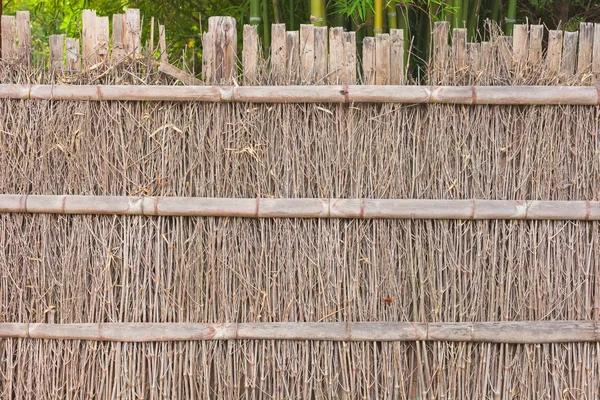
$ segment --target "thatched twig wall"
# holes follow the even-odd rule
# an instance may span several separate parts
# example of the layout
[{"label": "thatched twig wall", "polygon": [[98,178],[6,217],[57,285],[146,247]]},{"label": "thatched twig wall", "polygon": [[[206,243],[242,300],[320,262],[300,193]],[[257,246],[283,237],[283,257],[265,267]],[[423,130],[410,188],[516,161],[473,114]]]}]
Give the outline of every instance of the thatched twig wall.
[{"label": "thatched twig wall", "polygon": [[600,105],[600,87],[590,86],[514,86],[510,87],[494,86],[409,86],[373,85],[290,86],[199,86],[105,85],[33,85],[1,84],[0,89],[0,98],[15,99],[98,101],[188,101],[213,102],[274,103],[420,103],[516,105]]},{"label": "thatched twig wall", "polygon": [[133,342],[186,341],[223,340],[317,340],[340,341],[447,341],[527,344],[544,343],[600,342],[600,334],[597,321],[521,321],[513,322],[412,323],[408,322],[335,322],[331,323],[317,322],[251,323],[220,323],[216,324],[196,323],[94,323],[72,324],[10,323],[0,323],[0,338],[23,338]]},{"label": "thatched twig wall", "polygon": [[278,199],[270,198],[221,198],[97,196],[55,195],[20,195],[0,194],[0,212],[17,213],[86,214],[90,215],[99,214],[164,216],[235,217],[268,218],[380,218],[403,219],[451,219],[474,220],[499,219],[522,220],[600,220],[600,201],[534,201],[512,200],[438,200],[416,199],[339,199],[293,198]]}]

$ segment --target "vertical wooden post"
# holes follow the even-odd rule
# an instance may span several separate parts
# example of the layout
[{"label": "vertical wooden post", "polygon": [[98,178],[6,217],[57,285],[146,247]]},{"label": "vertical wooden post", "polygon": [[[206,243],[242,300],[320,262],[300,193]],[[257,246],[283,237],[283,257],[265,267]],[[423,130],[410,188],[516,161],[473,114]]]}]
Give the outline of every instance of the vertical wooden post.
[{"label": "vertical wooden post", "polygon": [[433,58],[432,62],[433,66],[433,71],[430,71],[430,79],[432,84],[440,84],[446,80],[442,78],[446,75],[446,71],[448,64],[449,52],[448,37],[450,24],[446,21],[434,22],[433,39]]},{"label": "vertical wooden post", "polygon": [[31,65],[31,58],[32,54],[31,47],[31,32],[30,15],[29,11],[16,11],[16,22],[18,45],[18,54],[19,60],[25,67],[29,68]]},{"label": "vertical wooden post", "polygon": [[135,59],[141,52],[141,26],[140,13],[139,9],[130,8],[126,10],[125,18],[126,28],[125,34],[126,40],[126,49],[128,56],[129,56]]},{"label": "vertical wooden post", "polygon": [[315,84],[326,84],[325,79],[328,73],[327,59],[328,49],[328,28],[324,26],[322,27],[316,26],[314,34],[314,53],[315,57],[314,64],[314,76]]},{"label": "vertical wooden post", "polygon": [[202,57],[202,73],[206,84],[213,84],[216,82],[215,77],[215,64],[214,60],[215,54],[214,37],[214,33],[209,31],[204,33],[202,37],[202,46],[203,50]]},{"label": "vertical wooden post", "polygon": [[463,70],[467,64],[467,56],[466,52],[467,44],[467,28],[457,28],[453,30],[452,52],[457,71]]},{"label": "vertical wooden post", "polygon": [[560,73],[561,81],[563,82],[567,80],[573,76],[575,72],[577,57],[577,46],[578,32],[564,32],[563,42],[562,63],[561,61]]},{"label": "vertical wooden post", "polygon": [[50,53],[50,69],[52,74],[57,73],[62,73],[64,64],[64,35],[51,35],[49,39]]},{"label": "vertical wooden post", "polygon": [[96,42],[96,10],[86,10],[82,11],[82,45],[84,66],[92,65],[96,64],[96,54],[95,50]]},{"label": "vertical wooden post", "polygon": [[161,63],[168,63],[168,56],[166,42],[166,37],[165,26],[163,25],[159,25],[159,39],[160,55],[160,59]]},{"label": "vertical wooden post", "polygon": [[391,49],[391,42],[389,34],[379,34],[376,36],[375,43],[376,58],[375,65],[375,81],[377,85],[386,85],[390,84],[390,71]]},{"label": "vertical wooden post", "polygon": [[577,74],[586,74],[585,81],[589,81],[589,75],[591,72],[592,57],[594,36],[594,23],[580,23],[579,38],[579,47],[577,65]]},{"label": "vertical wooden post", "polygon": [[521,71],[523,70],[526,64],[527,60],[527,53],[529,45],[528,41],[529,37],[528,26],[525,24],[514,24],[512,45],[513,51],[513,61],[517,76],[519,76]]},{"label": "vertical wooden post", "polygon": [[594,26],[594,40],[593,47],[592,72],[594,76],[594,83],[600,83],[600,23],[596,23]]},{"label": "vertical wooden post", "polygon": [[356,36],[356,32],[343,32],[343,53],[344,57],[343,68],[342,83],[350,85],[355,85],[357,81],[357,57]]},{"label": "vertical wooden post", "polygon": [[337,84],[341,83],[341,78],[343,71],[344,52],[343,33],[343,27],[332,27],[329,31],[329,44],[330,48],[329,57],[329,67],[328,65],[329,73],[328,80],[330,84]]},{"label": "vertical wooden post", "polygon": [[258,40],[257,25],[244,25],[243,32],[242,64],[243,78],[244,85],[251,85],[257,83],[258,75],[257,77],[258,69],[258,47],[259,45]]},{"label": "vertical wooden post", "polygon": [[391,45],[391,82],[389,82],[393,85],[400,85],[404,83],[404,31],[401,29],[390,29]]},{"label": "vertical wooden post", "polygon": [[96,46],[95,46],[97,57],[98,62],[103,62],[109,60],[109,50],[110,46],[109,35],[109,22],[108,17],[96,17]]},{"label": "vertical wooden post", "polygon": [[550,30],[549,32],[547,53],[546,56],[546,70],[550,76],[557,76],[559,72],[562,56],[562,50],[563,32],[559,30]]},{"label": "vertical wooden post", "polygon": [[536,67],[540,65],[542,61],[542,42],[544,30],[544,25],[530,25],[529,39],[529,43],[528,64],[531,66]]},{"label": "vertical wooden post", "polygon": [[15,58],[17,53],[16,49],[15,34],[15,17],[13,16],[2,15],[0,19],[1,28],[2,32],[2,59],[6,60],[10,60]]},{"label": "vertical wooden post", "polygon": [[113,48],[112,53],[112,59],[113,63],[117,63],[125,58],[126,56],[125,19],[124,14],[114,14],[112,19],[113,23],[112,40],[112,44]]},{"label": "vertical wooden post", "polygon": [[71,38],[67,37],[66,42],[66,50],[67,70],[70,72],[77,72],[81,70],[81,62],[80,43],[78,39]]},{"label": "vertical wooden post", "polygon": [[301,24],[300,29],[300,75],[303,84],[312,84],[314,76],[314,25],[310,24]]},{"label": "vertical wooden post", "polygon": [[375,84],[376,53],[375,38],[371,37],[364,37],[363,40],[363,56],[362,60],[363,72],[363,84],[367,85],[371,85]]},{"label": "vertical wooden post", "polygon": [[271,30],[271,76],[274,84],[281,84],[285,83],[287,74],[287,37],[285,24],[273,24]]},{"label": "vertical wooden post", "polygon": [[222,83],[223,80],[227,83],[236,78],[237,31],[236,30],[236,20],[231,17],[210,17],[208,23],[209,33],[213,34],[213,41],[210,43],[204,43],[205,46],[212,47],[214,73],[212,78],[214,83]]},{"label": "vertical wooden post", "polygon": [[287,59],[289,79],[289,83],[296,84],[299,78],[300,53],[299,52],[300,47],[299,32],[297,31],[291,31],[286,33],[287,47]]}]

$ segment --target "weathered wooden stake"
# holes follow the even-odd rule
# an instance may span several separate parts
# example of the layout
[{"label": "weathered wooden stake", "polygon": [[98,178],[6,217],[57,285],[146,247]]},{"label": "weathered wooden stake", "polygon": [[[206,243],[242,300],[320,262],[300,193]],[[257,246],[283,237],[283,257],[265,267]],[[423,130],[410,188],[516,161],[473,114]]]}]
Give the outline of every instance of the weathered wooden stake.
[{"label": "weathered wooden stake", "polygon": [[140,13],[139,9],[128,8],[125,15],[126,31],[125,35],[126,37],[126,47],[127,55],[135,59],[140,55],[141,51],[141,37],[142,33]]},{"label": "weathered wooden stake", "polygon": [[314,83],[314,61],[315,57],[314,48],[314,25],[310,24],[300,24],[300,73],[302,84],[310,84]]},{"label": "weathered wooden stake", "polygon": [[15,58],[17,54],[16,44],[15,39],[16,39],[15,18],[14,16],[2,15],[0,19],[1,28],[2,34],[2,59],[7,60],[11,60]]},{"label": "weathered wooden stake", "polygon": [[206,64],[206,67],[212,69],[211,71],[206,71],[207,83],[230,83],[236,79],[237,39],[236,20],[231,17],[210,17],[208,23],[209,35],[204,35],[203,45],[203,49],[212,55],[212,61]]},{"label": "weathered wooden stake", "polygon": [[77,72],[81,70],[81,59],[80,44],[79,39],[77,39],[66,37],[66,51],[67,71],[72,72]]},{"label": "weathered wooden stake", "polygon": [[31,65],[32,50],[31,49],[31,32],[30,15],[29,11],[16,11],[16,24],[18,44],[18,56],[19,60],[23,65],[24,67],[29,68]]},{"label": "weathered wooden stake", "polygon": [[95,10],[83,10],[82,15],[82,45],[83,61],[85,66],[95,65],[97,62],[97,56],[95,47],[97,42],[96,37],[96,25],[97,19]]},{"label": "weathered wooden stake", "polygon": [[376,70],[375,77],[375,83],[378,85],[390,85],[390,77],[391,45],[390,34],[379,34],[376,36],[375,43],[376,58],[375,65]]},{"label": "weathered wooden stake", "polygon": [[401,29],[390,29],[391,45],[391,79],[390,83],[393,85],[400,85],[404,84],[405,69],[404,50],[404,31]]},{"label": "weathered wooden stake", "polygon": [[64,45],[65,39],[64,35],[51,35],[49,39],[50,53],[50,67],[51,73],[62,73],[64,68]]},{"label": "weathered wooden stake", "polygon": [[243,79],[244,85],[252,85],[257,83],[258,73],[258,46],[259,48],[257,25],[244,25],[243,32],[242,66],[243,74]]},{"label": "weathered wooden stake", "polygon": [[285,24],[273,24],[271,28],[271,77],[274,84],[285,84],[287,75],[287,37]]}]

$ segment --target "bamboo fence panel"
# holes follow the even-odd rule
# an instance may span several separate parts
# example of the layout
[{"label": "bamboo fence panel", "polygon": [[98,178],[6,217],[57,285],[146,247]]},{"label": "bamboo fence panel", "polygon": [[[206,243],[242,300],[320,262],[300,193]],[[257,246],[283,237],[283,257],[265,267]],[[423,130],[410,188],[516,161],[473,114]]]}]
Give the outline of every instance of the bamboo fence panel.
[{"label": "bamboo fence panel", "polygon": [[519,321],[521,322],[441,323],[382,322],[329,322],[235,323],[206,324],[198,323],[104,323],[70,324],[22,323],[0,323],[0,338],[14,338],[131,342],[197,341],[214,340],[311,340],[375,342],[395,341],[399,342],[420,341],[507,343],[524,344],[600,342],[600,333],[597,321]]},{"label": "bamboo fence panel", "polygon": [[[194,324],[362,323],[471,324],[543,321],[589,327],[600,318],[599,222],[578,219],[598,212],[598,99],[596,81],[585,77],[600,70],[594,38],[590,69],[585,64],[589,43],[585,32],[565,47],[563,32],[550,32],[546,51],[543,30],[530,25],[527,46],[490,28],[485,43],[467,43],[468,65],[461,71],[462,43],[448,43],[449,31],[438,39],[445,58],[442,71],[431,66],[421,78],[428,86],[344,86],[377,78],[376,42],[372,42],[370,76],[318,88],[281,85],[315,83],[315,38],[298,37],[298,78],[276,82],[257,49],[255,78],[243,87],[215,86],[216,53],[204,50],[207,78],[185,80],[191,87],[137,89],[141,82],[158,85],[181,85],[178,71],[134,50],[110,67],[101,62],[81,73],[79,44],[67,38],[68,64],[63,76],[50,76],[34,54],[36,70],[22,71],[13,20],[12,56],[2,62],[0,73],[4,99],[0,103],[0,189],[4,194],[113,196],[133,198],[199,197],[260,200],[263,212],[283,218],[17,214],[0,214],[0,322],[14,324],[40,324],[38,331],[67,324],[189,323]],[[501,342],[425,341],[407,342],[261,339],[137,343],[6,338],[0,340],[0,398],[114,397],[129,398],[345,398],[599,398],[599,342],[578,342],[582,336],[575,333],[565,343],[510,343],[495,330],[487,335]],[[548,216],[547,201],[560,201],[570,220],[424,220],[359,217],[361,199],[412,199],[417,213],[432,206],[425,199],[462,202],[465,214],[473,199],[517,204],[513,198],[537,202],[539,215]],[[285,218],[289,206],[279,200],[294,199],[308,215],[339,198],[358,218]],[[356,77],[356,60],[369,58],[355,52],[355,36],[346,32],[343,67]],[[318,51],[324,60],[332,55],[325,40]],[[385,209],[368,202],[367,211],[389,213],[389,202]],[[293,65],[294,54],[288,41],[287,65]],[[320,85],[328,83],[332,70],[326,67]],[[561,68],[570,63],[573,72],[560,76]],[[518,69],[514,53],[525,52]],[[417,83],[409,74],[400,83]],[[118,82],[131,91],[110,88]],[[132,38],[124,25],[122,40]],[[126,98],[133,101],[89,101]],[[553,335],[565,330],[554,325]],[[70,85],[37,86],[57,82]],[[37,97],[37,101],[10,101]]]}]

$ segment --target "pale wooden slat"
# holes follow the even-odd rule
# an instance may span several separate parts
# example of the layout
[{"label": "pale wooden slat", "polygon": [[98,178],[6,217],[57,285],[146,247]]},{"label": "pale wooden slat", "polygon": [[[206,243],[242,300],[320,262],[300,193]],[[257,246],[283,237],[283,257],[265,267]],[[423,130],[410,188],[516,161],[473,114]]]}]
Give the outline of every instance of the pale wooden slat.
[{"label": "pale wooden slat", "polygon": [[528,26],[525,24],[516,24],[514,26],[512,43],[513,55],[514,67],[519,71],[523,70],[526,64],[528,55],[529,41],[529,35]]},{"label": "pale wooden slat", "polygon": [[365,85],[375,85],[375,75],[376,57],[375,38],[371,37],[364,37],[363,40],[363,49],[362,47],[363,55],[362,63],[363,69],[363,75],[362,80]]},{"label": "pale wooden slat", "polygon": [[112,62],[118,62],[126,57],[126,47],[127,49],[126,41],[125,14],[114,14],[112,20],[113,25],[112,34]]},{"label": "pale wooden slat", "polygon": [[[242,66],[243,76],[244,85],[251,85],[257,83],[258,65],[258,34],[256,25],[244,25],[243,32]],[[202,57],[205,57],[204,53]]]},{"label": "pale wooden slat", "polygon": [[452,53],[453,57],[457,70],[462,70],[466,67],[467,59],[466,49],[467,47],[467,29],[463,28],[457,28],[453,30]]},{"label": "pale wooden slat", "polygon": [[578,32],[564,32],[562,57],[560,71],[560,77],[563,81],[570,78],[574,75],[576,66],[577,58],[577,50]]},{"label": "pale wooden slat", "polygon": [[344,84],[353,85],[357,83],[357,59],[356,36],[356,32],[344,32],[342,37],[343,39],[343,61],[342,68],[343,66],[342,82],[340,82]]},{"label": "pale wooden slat", "polygon": [[393,85],[400,85],[404,83],[404,33],[403,29],[390,29],[390,36],[391,40],[390,83]]},{"label": "pale wooden slat", "polygon": [[327,27],[315,27],[314,36],[314,74],[315,84],[324,84],[326,83],[325,79],[328,73],[327,63],[328,59],[327,55],[328,53],[328,31]]},{"label": "pale wooden slat", "polygon": [[577,64],[577,74],[586,74],[585,79],[589,81],[591,69],[593,49],[594,33],[594,23],[581,23],[579,33],[579,46]]},{"label": "pale wooden slat", "polygon": [[31,32],[30,15],[29,11],[16,11],[16,24],[18,44],[18,56],[20,61],[25,67],[29,67],[31,64],[32,51],[31,50]]},{"label": "pale wooden slat", "polygon": [[343,27],[334,27],[329,30],[329,44],[330,48],[329,55],[329,83],[334,84],[342,83],[342,78],[344,59]]},{"label": "pale wooden slat", "polygon": [[563,32],[559,30],[550,30],[549,32],[547,53],[546,56],[546,70],[549,75],[553,76],[558,75],[560,68],[562,56],[562,50]]},{"label": "pale wooden slat", "polygon": [[286,83],[287,73],[287,37],[285,24],[273,24],[271,28],[271,77],[274,84],[282,84]]},{"label": "pale wooden slat", "polygon": [[110,47],[109,32],[109,21],[108,17],[96,17],[96,53],[98,57],[98,62],[101,62],[109,60],[109,51]]},{"label": "pale wooden slat", "polygon": [[140,11],[139,9],[127,8],[125,15],[125,28],[126,49],[128,56],[136,58],[141,52],[141,37],[142,33]]},{"label": "pale wooden slat", "polygon": [[300,40],[298,31],[291,31],[286,33],[287,49],[287,64],[289,80],[289,83],[295,84],[299,79],[300,57]]},{"label": "pale wooden slat", "polygon": [[213,84],[216,82],[215,75],[215,66],[214,59],[215,55],[214,32],[207,32],[203,33],[202,38],[202,71],[204,82],[208,84]]},{"label": "pale wooden slat", "polygon": [[2,15],[0,19],[2,38],[2,59],[7,60],[11,60],[17,56],[16,39],[15,16]]},{"label": "pale wooden slat", "polygon": [[160,55],[160,59],[161,63],[167,63],[168,61],[168,56],[166,42],[166,37],[165,26],[163,25],[159,25],[159,41]]},{"label": "pale wooden slat", "polygon": [[600,23],[594,23],[594,36],[593,49],[592,72],[594,76],[594,82],[596,83],[600,82]]},{"label": "pale wooden slat", "polygon": [[97,18],[95,10],[86,10],[88,9],[82,11],[82,52],[84,65],[93,65],[97,63],[97,59],[95,50],[96,42],[96,26]]},{"label": "pale wooden slat", "polygon": [[315,59],[314,46],[315,42],[314,37],[314,26],[310,24],[300,24],[300,75],[303,84],[312,84],[314,81],[314,63]]},{"label": "pale wooden slat", "polygon": [[232,17],[210,17],[208,21],[208,26],[209,32],[213,34],[213,45],[214,49],[213,58],[214,73],[213,80],[216,82],[232,83],[236,78],[237,42],[237,37],[236,20]]},{"label": "pale wooden slat", "polygon": [[528,63],[532,66],[539,67],[542,61],[542,45],[544,29],[544,25],[530,25],[529,40]]},{"label": "pale wooden slat", "polygon": [[52,73],[62,73],[64,69],[64,47],[65,39],[64,35],[51,35],[49,39],[50,55],[50,68]]},{"label": "pale wooden slat", "polygon": [[391,40],[389,34],[378,34],[375,41],[376,53],[376,59],[375,63],[376,73],[376,84],[381,85],[386,85],[390,84],[390,72],[391,50]]},{"label": "pale wooden slat", "polygon": [[77,72],[81,70],[81,59],[80,44],[79,39],[77,39],[66,37],[66,52],[67,70],[70,72]]},{"label": "pale wooden slat", "polygon": [[433,53],[432,60],[433,70],[430,77],[432,83],[437,84],[441,83],[447,79],[443,79],[447,75],[447,71],[449,56],[449,46],[448,42],[450,25],[447,21],[434,22],[433,39]]}]

